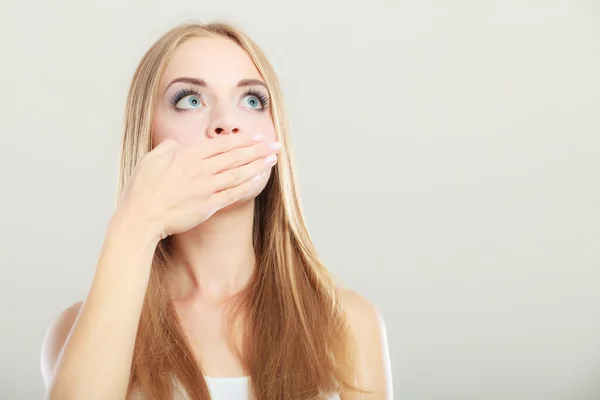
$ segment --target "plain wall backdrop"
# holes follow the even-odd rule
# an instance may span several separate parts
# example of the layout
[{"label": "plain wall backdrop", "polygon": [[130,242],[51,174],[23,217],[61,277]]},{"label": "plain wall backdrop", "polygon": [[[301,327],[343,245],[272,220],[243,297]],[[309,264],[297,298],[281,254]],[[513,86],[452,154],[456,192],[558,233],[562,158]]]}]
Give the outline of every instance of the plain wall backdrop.
[{"label": "plain wall backdrop", "polygon": [[243,28],[265,50],[281,78],[290,117],[304,211],[316,246],[333,274],[376,304],[386,321],[392,361],[396,399],[577,400],[600,399],[600,1],[345,1],[176,1],[2,1],[0,8],[0,269],[0,399],[40,399],[44,394],[40,371],[40,350],[46,327],[61,310],[86,296],[115,197],[118,155],[126,93],[134,69],[148,47],[170,27],[188,20],[224,20]]}]

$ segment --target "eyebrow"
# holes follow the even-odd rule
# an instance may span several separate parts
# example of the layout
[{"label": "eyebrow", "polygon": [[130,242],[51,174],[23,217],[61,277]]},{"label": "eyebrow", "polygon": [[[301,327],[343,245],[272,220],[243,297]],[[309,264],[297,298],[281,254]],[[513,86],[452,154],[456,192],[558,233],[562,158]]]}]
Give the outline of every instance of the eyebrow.
[{"label": "eyebrow", "polygon": [[[180,77],[173,80],[169,83],[165,89],[165,93],[169,87],[178,82],[188,83],[200,87],[208,87],[207,83],[202,79],[187,77]],[[257,79],[243,79],[238,82],[237,87],[258,86],[262,86],[267,89],[266,83],[261,80]]]}]

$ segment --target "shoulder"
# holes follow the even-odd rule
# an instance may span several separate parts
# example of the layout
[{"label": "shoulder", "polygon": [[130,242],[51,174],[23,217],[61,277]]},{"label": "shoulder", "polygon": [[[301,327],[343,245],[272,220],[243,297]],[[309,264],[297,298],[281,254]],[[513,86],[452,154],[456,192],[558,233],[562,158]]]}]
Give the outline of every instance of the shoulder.
[{"label": "shoulder", "polygon": [[376,325],[383,325],[383,319],[379,311],[373,303],[357,292],[353,290],[339,288],[340,298],[344,309],[350,319],[366,322],[372,322]]},{"label": "shoulder", "polygon": [[386,330],[385,323],[382,316],[379,311],[373,303],[355,291],[347,289],[340,289],[340,298],[345,312],[348,318],[352,332],[358,345],[363,346],[363,350],[371,349],[374,346],[380,346],[387,335]]},{"label": "shoulder", "polygon": [[59,313],[50,324],[46,331],[43,341],[41,353],[41,362],[42,376],[47,389],[49,385],[53,374],[54,368],[63,347],[82,306],[82,302],[77,302]]},{"label": "shoulder", "polygon": [[[381,314],[373,303],[355,291],[340,288],[339,292],[341,301],[357,346],[359,364],[357,368],[365,389],[372,391],[372,395],[363,398],[367,399],[392,399],[392,384],[391,367],[385,323]],[[347,395],[342,395],[342,399],[350,399],[354,397]]]}]

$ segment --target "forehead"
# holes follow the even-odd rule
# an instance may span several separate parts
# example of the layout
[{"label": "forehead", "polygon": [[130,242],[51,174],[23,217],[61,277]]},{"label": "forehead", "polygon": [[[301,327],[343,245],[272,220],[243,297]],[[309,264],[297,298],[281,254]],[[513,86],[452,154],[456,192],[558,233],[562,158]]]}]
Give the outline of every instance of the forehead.
[{"label": "forehead", "polygon": [[191,77],[205,80],[209,86],[235,86],[242,79],[261,79],[261,76],[248,54],[238,44],[227,38],[205,38],[192,38],[178,46],[174,51],[161,80],[160,86],[164,87],[172,80],[179,77]]}]

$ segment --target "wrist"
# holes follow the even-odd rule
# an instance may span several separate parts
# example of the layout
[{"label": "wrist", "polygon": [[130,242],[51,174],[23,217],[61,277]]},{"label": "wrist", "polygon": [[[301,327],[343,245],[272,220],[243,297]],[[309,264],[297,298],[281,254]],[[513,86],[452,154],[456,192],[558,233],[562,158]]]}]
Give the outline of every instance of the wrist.
[{"label": "wrist", "polygon": [[161,239],[159,230],[147,219],[137,216],[130,212],[126,212],[123,210],[117,210],[110,219],[109,224],[109,231],[118,236],[123,236],[126,240],[130,240],[134,238],[138,239],[150,245],[157,245]]}]

